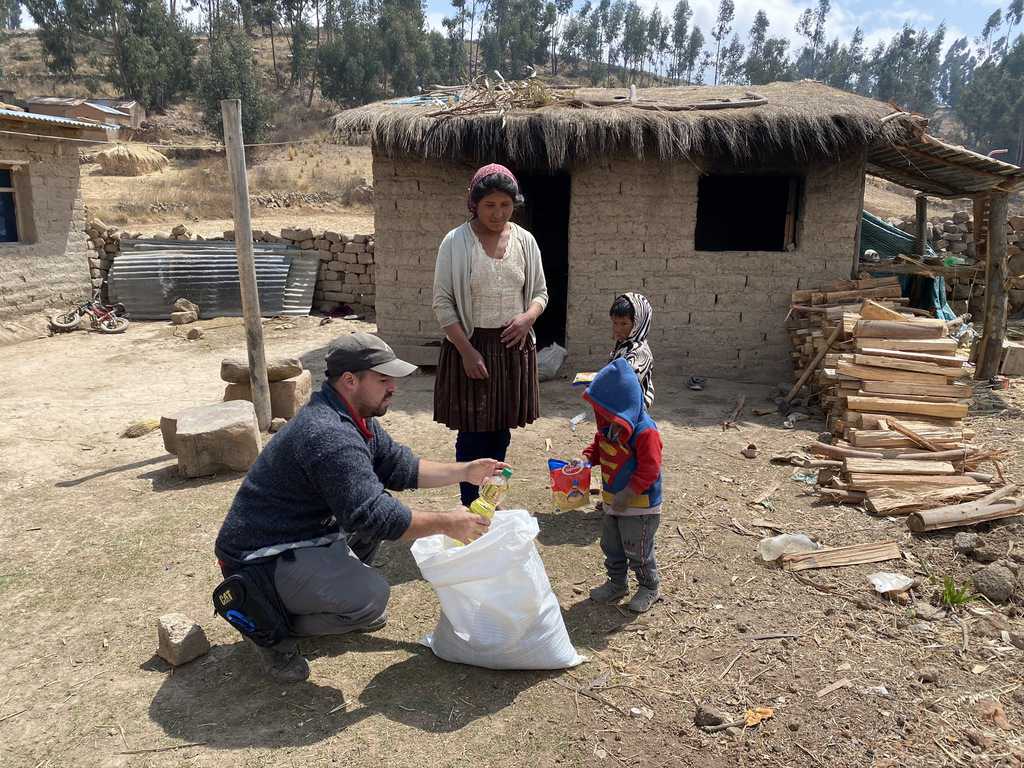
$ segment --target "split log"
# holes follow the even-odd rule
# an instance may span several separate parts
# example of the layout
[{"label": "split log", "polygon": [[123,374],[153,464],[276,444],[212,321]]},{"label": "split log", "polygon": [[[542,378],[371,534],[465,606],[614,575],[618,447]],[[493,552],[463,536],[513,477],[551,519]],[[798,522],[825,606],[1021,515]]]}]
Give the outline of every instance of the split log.
[{"label": "split log", "polygon": [[921,414],[948,418],[961,419],[967,415],[968,409],[967,404],[956,402],[929,402],[894,399],[879,397],[867,397],[851,396],[846,399],[848,410],[890,413]]},{"label": "split log", "polygon": [[956,340],[949,338],[912,339],[856,338],[854,347],[859,351],[868,348],[878,348],[890,350],[925,352],[937,354],[945,353],[953,354],[958,347]]},{"label": "split log", "polygon": [[934,385],[947,385],[947,376],[879,367],[853,364],[841,360],[837,365],[836,370],[839,375],[866,381],[878,381],[905,382]]},{"label": "split log", "polygon": [[921,384],[880,381],[863,381],[860,388],[873,395],[889,395],[902,396],[906,395],[948,397],[962,399],[970,399],[973,395],[972,387],[962,384],[925,385]]},{"label": "split log", "polygon": [[859,353],[886,357],[896,359],[908,360],[936,364],[941,366],[960,367],[969,362],[968,358],[952,355],[943,355],[921,352],[905,351],[868,346],[858,350]]},{"label": "split log", "polygon": [[[944,418],[927,416],[916,413],[912,418],[901,418],[902,423],[906,424],[915,429],[926,428],[930,425],[938,427],[947,427],[960,429],[962,425],[962,419],[956,418]],[[863,412],[850,412],[846,416],[850,426],[866,429],[880,429],[879,422],[890,417],[886,414]],[[974,437],[974,431],[970,429],[963,429],[964,438],[970,439]]]},{"label": "split log", "polygon": [[935,452],[939,452],[941,448],[926,438],[903,424],[896,419],[888,419],[889,426],[894,430],[904,435],[921,447],[929,451]]},{"label": "split log", "polygon": [[990,486],[977,484],[973,485],[963,485],[914,491],[907,489],[881,488],[869,490],[866,494],[866,506],[873,514],[888,516],[909,514],[914,511],[931,508],[954,501],[958,502],[978,498],[992,490]]},{"label": "split log", "polygon": [[882,459],[885,456],[880,452],[862,451],[844,447],[815,442],[811,447],[812,452],[816,454],[836,457],[841,458],[852,457]]},{"label": "split log", "polygon": [[853,545],[815,550],[810,552],[783,555],[781,559],[783,570],[798,571],[809,569],[844,566],[885,561],[901,558],[901,553],[895,540],[886,542]]},{"label": "split log", "polygon": [[841,332],[841,327],[836,327],[828,338],[826,342],[814,358],[805,369],[797,381],[790,390],[784,399],[786,403],[790,402],[804,385],[811,375],[817,368],[820,363],[839,336]]},{"label": "split log", "polygon": [[936,365],[932,363],[867,354],[855,353],[853,362],[857,365],[900,370],[945,377],[953,379],[971,375],[972,371],[962,366],[956,368],[945,366]]},{"label": "split log", "polygon": [[941,338],[947,335],[945,320],[918,319],[898,322],[881,320],[861,320],[857,322],[854,331],[854,336],[862,338],[885,338],[908,339]]},{"label": "split log", "polygon": [[920,533],[954,527],[977,525],[982,522],[1020,515],[1024,510],[1024,501],[1016,499],[1000,501],[1020,489],[1015,485],[1008,485],[976,501],[915,512],[908,516],[907,521],[908,528],[915,533]]},{"label": "split log", "polygon": [[914,459],[883,459],[845,458],[844,463],[844,470],[849,473],[892,475],[953,475],[958,472],[950,462],[930,461]]},{"label": "split log", "polygon": [[866,500],[867,494],[863,492],[849,491],[844,489],[830,488],[826,487],[818,490],[820,495],[834,502],[856,505],[860,505]]},{"label": "split log", "polygon": [[[969,474],[959,475],[915,475],[851,473],[848,477],[847,486],[850,490],[867,491],[876,488],[903,488],[915,490],[931,488],[960,486],[980,482]],[[992,480],[990,475],[988,479],[983,483]]]},{"label": "split log", "polygon": [[[929,395],[905,394],[896,393],[891,396],[901,400],[913,400],[923,402],[944,402],[957,403],[961,402],[969,404],[969,399],[956,397]],[[847,396],[851,395],[865,397],[878,396],[878,393],[870,392],[859,388],[858,390],[845,392]]]},{"label": "split log", "polygon": [[[894,430],[886,430],[881,428],[869,430],[853,428],[847,430],[849,439],[852,445],[859,449],[902,449],[898,453],[906,453],[908,449],[914,448],[915,444],[911,439]],[[960,448],[963,442],[962,432],[950,429],[933,428],[924,433],[925,437],[934,443],[942,446],[943,450],[950,450]]]},{"label": "split log", "polygon": [[867,320],[887,320],[901,322],[905,319],[905,316],[870,299],[866,299],[863,303],[859,312],[862,319]]}]

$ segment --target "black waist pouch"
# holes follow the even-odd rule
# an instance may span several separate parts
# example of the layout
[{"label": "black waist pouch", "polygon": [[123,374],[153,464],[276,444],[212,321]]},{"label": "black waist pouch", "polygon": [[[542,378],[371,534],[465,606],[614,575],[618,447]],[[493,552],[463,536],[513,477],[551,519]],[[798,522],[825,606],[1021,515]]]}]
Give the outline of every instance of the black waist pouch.
[{"label": "black waist pouch", "polygon": [[243,566],[232,571],[223,582],[216,587],[212,595],[214,611],[228,622],[243,635],[260,646],[267,647],[275,645],[288,637],[291,632],[289,617],[277,593],[273,577],[275,562],[273,561]]}]

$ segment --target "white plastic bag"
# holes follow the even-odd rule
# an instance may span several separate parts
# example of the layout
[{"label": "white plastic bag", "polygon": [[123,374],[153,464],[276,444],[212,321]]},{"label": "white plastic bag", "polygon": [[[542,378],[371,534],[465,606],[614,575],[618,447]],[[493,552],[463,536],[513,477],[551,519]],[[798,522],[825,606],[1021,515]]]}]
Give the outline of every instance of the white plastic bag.
[{"label": "white plastic bag", "polygon": [[556,377],[568,353],[565,348],[556,343],[552,344],[538,351],[537,356],[538,376],[541,381],[547,381]]},{"label": "white plastic bag", "polygon": [[539,530],[538,522],[524,510],[499,510],[492,519],[490,529],[485,535],[466,546],[455,546],[451,540],[441,534],[419,539],[411,546],[412,554],[425,579],[433,586],[441,605],[441,617],[434,632],[421,641],[439,657],[448,661],[495,669],[558,669],[576,666],[584,661],[570,641],[557,599],[553,592],[534,542]]}]

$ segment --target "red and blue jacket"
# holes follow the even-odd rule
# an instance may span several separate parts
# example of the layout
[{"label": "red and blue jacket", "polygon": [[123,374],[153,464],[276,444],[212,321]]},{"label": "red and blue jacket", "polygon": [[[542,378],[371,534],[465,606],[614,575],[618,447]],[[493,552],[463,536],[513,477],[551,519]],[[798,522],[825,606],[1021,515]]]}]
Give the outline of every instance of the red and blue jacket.
[{"label": "red and blue jacket", "polygon": [[656,512],[662,503],[662,441],[656,424],[646,412],[642,390],[634,370],[624,359],[618,358],[603,368],[596,376],[582,397],[593,406],[598,428],[593,443],[583,452],[592,465],[600,464],[603,484],[603,500],[609,505],[615,494],[628,487],[633,493],[627,514],[643,514],[647,511]]}]

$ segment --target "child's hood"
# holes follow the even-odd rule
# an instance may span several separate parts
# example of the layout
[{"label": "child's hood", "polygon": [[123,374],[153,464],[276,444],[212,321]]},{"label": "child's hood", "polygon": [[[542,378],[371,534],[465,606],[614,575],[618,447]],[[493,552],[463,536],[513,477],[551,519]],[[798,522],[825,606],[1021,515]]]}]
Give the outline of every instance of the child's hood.
[{"label": "child's hood", "polygon": [[653,309],[647,297],[638,293],[628,292],[621,295],[628,300],[632,306],[634,311],[633,327],[627,338],[621,344],[637,345],[646,342],[651,328]]},{"label": "child's hood", "polygon": [[628,362],[622,358],[617,358],[600,370],[583,395],[599,414],[609,421],[617,424],[625,431],[621,438],[624,442],[630,438],[644,414],[643,394],[637,376]]}]

